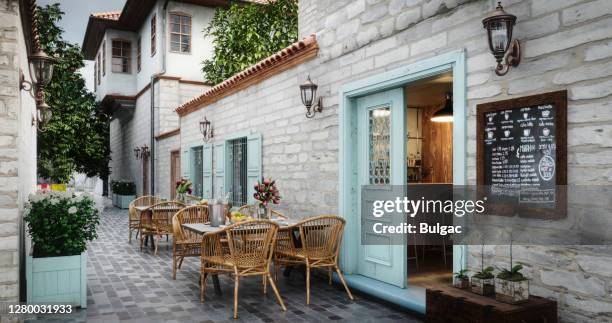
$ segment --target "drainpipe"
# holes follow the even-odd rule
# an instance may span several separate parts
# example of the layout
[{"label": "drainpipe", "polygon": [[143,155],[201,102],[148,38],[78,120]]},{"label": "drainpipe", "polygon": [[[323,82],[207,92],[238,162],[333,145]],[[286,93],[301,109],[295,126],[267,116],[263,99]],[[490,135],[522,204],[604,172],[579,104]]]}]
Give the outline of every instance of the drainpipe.
[{"label": "drainpipe", "polygon": [[150,158],[150,179],[151,195],[155,195],[155,160],[156,156],[155,139],[155,89],[154,85],[156,80],[158,80],[161,75],[165,74],[166,70],[166,24],[167,8],[169,0],[165,0],[162,11],[161,46],[161,61],[162,66],[160,72],[152,75],[150,83],[150,91],[151,95],[150,104],[150,145],[151,149]]}]

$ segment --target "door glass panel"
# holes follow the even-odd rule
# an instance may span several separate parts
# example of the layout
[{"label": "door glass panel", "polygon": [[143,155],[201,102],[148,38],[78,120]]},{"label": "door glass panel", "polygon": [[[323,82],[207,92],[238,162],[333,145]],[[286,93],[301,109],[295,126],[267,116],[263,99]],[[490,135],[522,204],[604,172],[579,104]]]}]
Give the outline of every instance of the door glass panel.
[{"label": "door glass panel", "polygon": [[390,118],[391,112],[389,106],[383,106],[369,110],[369,184],[374,185],[390,185],[390,171],[391,167],[390,160],[390,134],[391,122]]}]

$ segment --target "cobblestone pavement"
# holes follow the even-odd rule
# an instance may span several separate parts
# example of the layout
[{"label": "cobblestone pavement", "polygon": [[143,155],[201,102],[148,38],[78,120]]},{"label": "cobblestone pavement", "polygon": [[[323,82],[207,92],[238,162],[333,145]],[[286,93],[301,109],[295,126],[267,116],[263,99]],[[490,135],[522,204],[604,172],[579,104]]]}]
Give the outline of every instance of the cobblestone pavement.
[{"label": "cobblestone pavement", "polygon": [[160,243],[158,255],[154,256],[151,248],[140,251],[138,241],[133,239],[130,245],[127,241],[127,211],[108,207],[103,213],[98,239],[90,243],[88,250],[88,308],[78,311],[68,316],[42,317],[37,321],[78,322],[276,322],[326,322],[330,321],[349,322],[421,322],[413,313],[404,312],[355,292],[355,301],[350,301],[340,285],[329,286],[323,276],[314,279],[311,288],[311,306],[305,305],[305,285],[303,274],[295,270],[290,277],[279,277],[278,287],[288,310],[283,312],[276,301],[270,288],[267,295],[263,295],[260,277],[241,279],[239,295],[239,320],[232,319],[233,299],[233,282],[229,276],[220,276],[222,295],[216,295],[210,279],[205,302],[201,303],[199,299],[199,264],[197,258],[186,259],[174,282],[171,277],[171,241]]}]

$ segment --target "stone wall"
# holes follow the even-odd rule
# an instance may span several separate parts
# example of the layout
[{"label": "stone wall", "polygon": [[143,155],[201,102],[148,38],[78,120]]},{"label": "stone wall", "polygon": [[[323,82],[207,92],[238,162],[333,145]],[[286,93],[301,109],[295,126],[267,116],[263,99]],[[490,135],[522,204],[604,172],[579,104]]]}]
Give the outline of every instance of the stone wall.
[{"label": "stone wall", "polygon": [[[239,132],[261,133],[263,137],[263,174],[278,179],[283,198],[282,203],[292,217],[338,212],[338,92],[344,84],[454,50],[464,49],[467,57],[467,178],[470,185],[476,182],[476,104],[563,89],[568,89],[568,182],[572,184],[610,184],[612,180],[612,38],[612,2],[579,0],[504,0],[505,10],[518,16],[515,36],[523,45],[523,62],[501,78],[493,72],[495,61],[489,50],[481,20],[492,11],[496,0],[358,0],[354,1],[300,0],[300,34],[304,36],[316,31],[320,50],[317,58],[218,101],[181,118],[181,145],[183,149],[197,142],[197,122],[205,115],[215,127],[215,141]],[[612,320],[612,249],[600,247],[515,247],[515,259],[531,263],[526,270],[532,281],[533,294],[557,298],[562,321]],[[307,119],[300,101],[298,85],[303,82],[308,72],[319,86],[318,93],[323,97],[324,111],[313,119]],[[502,264],[507,254],[507,248],[490,246],[490,262]],[[480,248],[470,248],[469,266],[480,264],[473,256]]]},{"label": "stone wall", "polygon": [[23,203],[27,198],[28,194],[35,189],[36,179],[36,130],[31,124],[31,117],[36,110],[34,102],[29,93],[19,90],[19,69],[26,71],[25,79],[29,79],[27,63],[27,51],[19,14],[18,1],[14,0],[0,0],[0,7],[0,301],[17,301],[19,297],[19,272],[20,254],[22,250],[20,243],[22,228],[22,219]]},{"label": "stone wall", "polygon": [[171,151],[180,150],[180,137],[178,134],[173,136],[158,140],[156,144],[157,151],[156,162],[156,195],[166,198],[171,198]]}]

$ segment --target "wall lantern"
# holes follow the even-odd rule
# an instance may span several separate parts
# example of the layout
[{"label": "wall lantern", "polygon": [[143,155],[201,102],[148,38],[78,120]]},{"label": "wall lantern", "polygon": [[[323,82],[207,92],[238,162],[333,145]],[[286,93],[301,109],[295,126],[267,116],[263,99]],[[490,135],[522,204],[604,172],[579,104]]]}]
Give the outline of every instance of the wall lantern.
[{"label": "wall lantern", "polygon": [[36,100],[37,112],[37,119],[32,121],[40,129],[50,121],[52,114],[51,109],[44,101],[44,96],[43,91],[45,86],[49,83],[52,78],[55,59],[39,49],[38,51],[28,57],[31,82],[25,80],[23,72],[20,72],[20,90],[26,90]]},{"label": "wall lantern", "polygon": [[147,145],[145,145],[141,147],[134,148],[134,152],[136,159],[145,159],[149,157],[150,155],[150,151]]},{"label": "wall lantern", "polygon": [[[322,97],[316,97],[316,91],[318,86],[312,82],[309,75],[308,75],[307,79],[304,83],[300,85],[301,97],[302,102],[306,107],[307,110],[306,115],[307,118],[313,118],[316,112],[322,112]],[[313,106],[313,101],[317,101],[317,103]]]},{"label": "wall lantern", "polygon": [[453,105],[452,94],[447,92],[446,96],[446,100],[443,108],[434,113],[431,119],[432,122],[445,123],[453,122]]},{"label": "wall lantern", "polygon": [[[508,73],[510,67],[517,67],[521,61],[520,44],[518,40],[512,40],[513,28],[515,24],[517,17],[511,14],[506,13],[501,5],[499,1],[495,11],[482,21],[485,29],[487,29],[489,46],[492,53],[497,61],[497,66],[495,71],[497,75],[502,76]],[[501,63],[506,55],[505,64]]]},{"label": "wall lantern", "polygon": [[199,126],[200,124],[200,132],[203,136],[203,140],[206,142],[213,138],[213,131],[210,120],[209,122],[205,116],[204,119],[200,121]]}]

